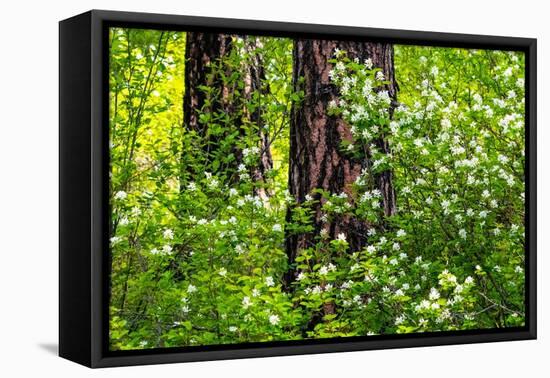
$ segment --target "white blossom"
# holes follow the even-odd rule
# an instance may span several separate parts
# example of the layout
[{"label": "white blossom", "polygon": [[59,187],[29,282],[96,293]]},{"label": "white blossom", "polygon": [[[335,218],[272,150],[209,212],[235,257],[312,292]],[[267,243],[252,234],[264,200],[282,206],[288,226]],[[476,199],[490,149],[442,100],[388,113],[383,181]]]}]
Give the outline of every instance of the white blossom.
[{"label": "white blossom", "polygon": [[218,187],[219,183],[219,181],[215,178],[212,177],[208,182],[208,186],[210,189],[214,189]]},{"label": "white blossom", "polygon": [[123,200],[127,198],[127,193],[124,191],[119,191],[115,194],[114,198],[118,200]]},{"label": "white blossom", "polygon": [[367,58],[369,59],[365,59],[364,64],[367,69],[370,70],[373,68],[373,63],[371,58]]},{"label": "white blossom", "polygon": [[280,319],[278,315],[273,314],[269,316],[269,322],[273,325],[277,325],[279,323]]},{"label": "white blossom", "polygon": [[524,88],[525,82],[526,81],[522,78],[518,78],[516,82],[516,86],[520,88]]},{"label": "white blossom", "polygon": [[438,290],[437,289],[432,287],[430,290],[429,297],[429,299],[433,301],[438,299],[440,298],[440,294]]},{"label": "white blossom", "polygon": [[110,238],[110,241],[111,245],[115,245],[121,241],[122,240],[121,237],[117,236],[114,236]]},{"label": "white blossom", "polygon": [[243,308],[247,309],[249,307],[253,304],[252,303],[249,296],[245,296],[244,298],[243,296],[242,304]]},{"label": "white blossom", "polygon": [[174,235],[173,231],[170,229],[165,229],[163,233],[163,237],[166,239],[173,239]]},{"label": "white blossom", "polygon": [[311,291],[312,294],[320,294],[322,290],[320,286],[318,285],[316,285]]}]

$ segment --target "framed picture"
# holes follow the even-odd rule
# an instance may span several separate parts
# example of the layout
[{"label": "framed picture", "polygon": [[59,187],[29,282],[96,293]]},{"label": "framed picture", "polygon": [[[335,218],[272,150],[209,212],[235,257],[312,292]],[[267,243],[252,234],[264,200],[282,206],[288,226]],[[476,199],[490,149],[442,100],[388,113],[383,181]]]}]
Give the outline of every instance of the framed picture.
[{"label": "framed picture", "polygon": [[91,367],[99,367],[528,339],[536,338],[536,40],[532,39],[102,11],[95,10],[60,22],[60,356]]}]

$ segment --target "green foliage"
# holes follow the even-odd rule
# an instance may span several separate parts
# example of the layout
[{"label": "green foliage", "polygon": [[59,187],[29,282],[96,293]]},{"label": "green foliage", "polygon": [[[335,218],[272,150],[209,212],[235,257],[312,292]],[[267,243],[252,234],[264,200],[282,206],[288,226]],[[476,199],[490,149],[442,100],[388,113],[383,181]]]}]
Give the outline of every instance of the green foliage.
[{"label": "green foliage", "polygon": [[[353,138],[340,146],[349,155],[367,162],[365,171],[359,176],[350,195],[316,190],[299,203],[287,193],[290,107],[304,100],[304,94],[292,91],[292,40],[261,37],[254,50],[246,49],[244,39],[233,37],[234,49],[228,57],[212,63],[208,74],[234,89],[231,100],[239,108],[230,114],[202,109],[199,120],[207,135],[185,129],[183,122],[185,33],[113,28],[110,35],[111,247],[110,348],[115,350],[351,336],[521,326],[524,322],[524,72],[524,54],[508,52],[409,46],[395,46],[395,73],[399,85],[398,104],[392,104],[379,68],[347,58],[345,52],[336,52],[330,78],[340,91],[340,99],[330,105],[330,115],[343,118],[350,126]],[[343,215],[373,225],[362,250],[352,251],[343,232],[333,241],[321,230],[313,245],[299,251],[294,264],[298,276],[291,288],[283,288],[283,277],[289,269],[285,248],[285,235],[314,232],[312,206],[320,201],[326,222]],[[391,169],[397,194],[397,215],[385,217],[373,176]],[[243,101],[243,67],[261,55],[266,73],[261,86]],[[268,135],[274,166],[261,181],[253,175],[261,157],[260,133]],[[203,86],[207,105],[220,100],[220,88]],[[262,118],[257,123],[245,116],[261,106]],[[385,153],[375,144],[381,139],[388,140],[392,153]]]}]

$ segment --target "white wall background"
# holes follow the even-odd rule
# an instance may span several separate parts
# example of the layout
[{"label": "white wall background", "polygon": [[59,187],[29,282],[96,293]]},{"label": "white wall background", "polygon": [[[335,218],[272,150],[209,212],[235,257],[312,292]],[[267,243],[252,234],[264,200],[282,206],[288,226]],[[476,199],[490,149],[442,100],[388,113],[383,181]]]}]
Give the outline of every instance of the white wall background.
[{"label": "white wall background", "polygon": [[[550,331],[545,318],[549,313],[549,291],[550,259],[545,255],[550,244],[548,231],[550,204],[546,193],[549,189],[550,133],[545,126],[549,116],[548,106],[550,29],[544,0],[498,1],[463,0],[450,2],[417,0],[331,0],[302,1],[296,0],[249,1],[239,0],[118,0],[44,1],[6,0],[0,7],[0,172],[0,373],[3,377],[63,376],[72,377],[149,377],[154,376],[217,377],[329,377],[364,376],[407,377],[542,377],[550,372]],[[93,370],[84,368],[56,356],[57,341],[58,153],[57,97],[58,85],[58,21],[93,8],[282,21],[304,22],[419,30],[533,37],[538,38],[538,114],[539,272],[539,341],[530,341],[316,355]]]}]

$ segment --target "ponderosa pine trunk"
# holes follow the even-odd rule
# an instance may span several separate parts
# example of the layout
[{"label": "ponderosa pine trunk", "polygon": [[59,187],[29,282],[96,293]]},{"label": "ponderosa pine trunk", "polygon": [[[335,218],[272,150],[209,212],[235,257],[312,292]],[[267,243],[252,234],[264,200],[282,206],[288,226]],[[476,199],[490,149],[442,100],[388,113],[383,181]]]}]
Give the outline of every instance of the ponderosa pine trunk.
[{"label": "ponderosa pine trunk", "polygon": [[[386,79],[390,82],[386,88],[394,104],[396,99],[397,85],[394,78],[393,49],[390,44],[364,42],[317,40],[297,40],[294,45],[293,58],[293,83],[295,91],[304,91],[305,97],[301,103],[293,107],[291,115],[290,134],[289,191],[301,204],[308,193],[318,200],[320,195],[313,195],[313,189],[322,189],[334,194],[345,193],[351,198],[351,187],[368,162],[351,158],[341,153],[341,141],[351,141],[352,137],[350,127],[340,117],[328,115],[328,103],[338,98],[338,89],[330,82],[329,73],[333,65],[328,61],[334,57],[335,49],[345,50],[351,59],[357,58],[362,62],[369,57],[375,66],[381,68]],[[322,204],[318,203],[314,208],[313,222],[314,230],[310,233],[286,236],[286,250],[291,267],[299,250],[313,246],[315,236],[325,229],[329,238],[336,238],[339,233],[345,233],[351,251],[357,251],[364,248],[368,229],[372,227],[381,227],[344,215],[330,222],[323,222],[321,208]],[[388,170],[377,175],[374,179],[382,194],[382,201],[386,215],[395,214],[395,194],[392,182],[392,172]],[[374,142],[380,150],[389,153],[389,143],[382,137]],[[296,270],[291,268],[284,279],[287,287],[295,280]],[[289,209],[288,215],[289,221],[291,213]]]}]

